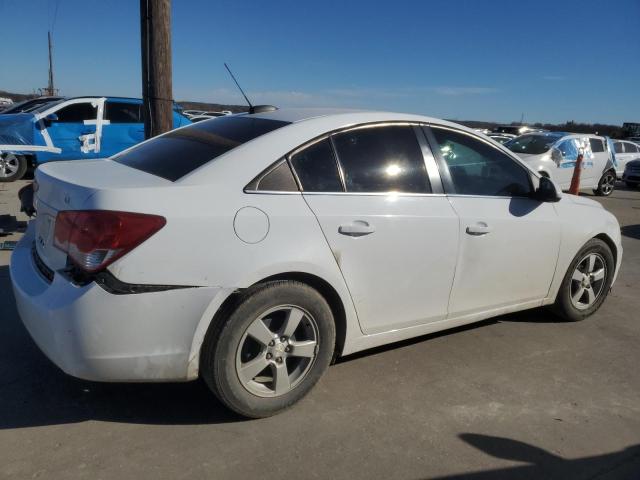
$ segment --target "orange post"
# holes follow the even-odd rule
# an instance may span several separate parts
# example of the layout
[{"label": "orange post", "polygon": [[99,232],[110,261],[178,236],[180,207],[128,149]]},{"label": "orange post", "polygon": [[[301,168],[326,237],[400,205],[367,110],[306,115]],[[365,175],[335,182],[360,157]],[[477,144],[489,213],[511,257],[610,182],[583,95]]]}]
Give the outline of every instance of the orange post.
[{"label": "orange post", "polygon": [[583,154],[579,153],[577,157],[572,178],[569,191],[570,194],[579,195],[580,182],[581,170],[582,170]]}]

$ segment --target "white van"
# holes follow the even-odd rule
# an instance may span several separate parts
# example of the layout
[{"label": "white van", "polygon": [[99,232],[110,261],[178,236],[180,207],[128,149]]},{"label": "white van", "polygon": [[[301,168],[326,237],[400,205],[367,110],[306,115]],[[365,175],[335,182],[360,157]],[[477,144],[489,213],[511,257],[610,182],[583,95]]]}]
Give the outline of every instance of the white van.
[{"label": "white van", "polygon": [[522,135],[506,143],[505,146],[514,152],[539,173],[550,178],[563,190],[569,190],[578,153],[583,152],[583,168],[580,181],[580,189],[592,189],[596,195],[607,196],[613,192],[616,179],[616,171],[608,145],[607,139],[603,137],[589,134],[572,134],[561,132],[543,132]]}]

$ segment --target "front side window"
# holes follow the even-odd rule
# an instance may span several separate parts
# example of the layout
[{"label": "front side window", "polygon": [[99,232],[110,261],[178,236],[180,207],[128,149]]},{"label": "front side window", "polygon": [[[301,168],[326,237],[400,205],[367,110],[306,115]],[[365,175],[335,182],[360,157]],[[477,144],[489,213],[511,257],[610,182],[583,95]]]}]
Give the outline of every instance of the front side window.
[{"label": "front side window", "polygon": [[432,127],[432,131],[441,155],[449,170],[456,193],[466,195],[501,196],[528,196],[531,191],[530,175],[528,171],[514,160],[497,149],[471,136],[458,132],[442,128]]},{"label": "front side window", "polygon": [[605,152],[604,143],[602,140],[593,138],[589,138],[590,148],[591,146],[591,151],[594,153]]},{"label": "front side window", "polygon": [[97,116],[97,106],[87,102],[85,103],[75,103],[62,108],[53,113],[58,117],[57,123],[82,123],[86,120],[96,120]]},{"label": "front side window", "polygon": [[325,139],[318,141],[295,153],[290,157],[291,163],[305,192],[342,192],[343,188],[340,178],[336,161],[330,139]]},{"label": "front side window", "polygon": [[141,112],[142,104],[138,103],[112,102],[107,100],[105,107],[105,119],[109,121],[111,124],[120,123],[143,123]]},{"label": "front side window", "polygon": [[614,152],[617,153],[623,153],[623,146],[622,142],[614,142]]},{"label": "front side window", "polygon": [[576,160],[578,156],[579,152],[578,147],[578,142],[574,139],[568,139],[559,143],[556,147],[561,153],[563,160]]},{"label": "front side window", "polygon": [[346,192],[384,192],[427,193],[431,192],[423,155],[412,126],[406,125],[396,125],[355,129],[335,134],[333,138],[338,159],[344,173]]}]

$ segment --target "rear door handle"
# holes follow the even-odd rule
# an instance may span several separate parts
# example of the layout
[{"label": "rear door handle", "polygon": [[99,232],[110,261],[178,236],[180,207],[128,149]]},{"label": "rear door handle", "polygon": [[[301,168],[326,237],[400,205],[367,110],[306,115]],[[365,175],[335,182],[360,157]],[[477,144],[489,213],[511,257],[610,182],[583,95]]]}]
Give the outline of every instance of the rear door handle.
[{"label": "rear door handle", "polygon": [[475,236],[485,235],[491,232],[491,228],[484,222],[478,222],[474,224],[467,226],[466,231],[467,234]]},{"label": "rear door handle", "polygon": [[347,224],[343,224],[339,226],[338,231],[341,234],[348,236],[354,237],[358,237],[374,233],[375,229],[372,225],[365,221],[360,220],[356,220],[352,222]]}]

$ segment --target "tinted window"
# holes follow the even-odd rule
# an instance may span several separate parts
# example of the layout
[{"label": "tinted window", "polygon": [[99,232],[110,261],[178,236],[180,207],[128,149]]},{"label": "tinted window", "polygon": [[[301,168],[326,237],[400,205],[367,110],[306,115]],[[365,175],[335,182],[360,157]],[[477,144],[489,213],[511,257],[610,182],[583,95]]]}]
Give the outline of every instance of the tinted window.
[{"label": "tinted window", "polygon": [[94,106],[90,103],[76,103],[62,108],[54,113],[58,118],[58,122],[63,123],[81,123],[86,120],[96,120],[97,116],[97,106]]},{"label": "tinted window", "polygon": [[623,153],[623,146],[622,142],[614,142],[614,149],[615,153]]},{"label": "tinted window", "polygon": [[579,153],[577,140],[573,139],[568,139],[561,142],[557,145],[557,149],[562,153],[562,158],[565,160],[576,160]]},{"label": "tinted window", "polygon": [[291,156],[290,160],[304,191],[313,192],[339,192],[343,191],[342,184],[339,175],[337,165],[331,144],[328,139],[324,139],[309,146]]},{"label": "tinted window", "polygon": [[141,123],[143,122],[141,114],[141,110],[142,104],[138,103],[107,102],[105,108],[105,119],[110,121],[110,123]]},{"label": "tinted window", "polygon": [[244,143],[288,124],[287,122],[244,116],[232,117],[221,117],[215,121],[198,123],[173,131],[144,143],[114,157],[113,160],[128,166],[174,181],[189,173],[219,156]]},{"label": "tinted window", "polygon": [[592,152],[595,153],[604,152],[605,150],[603,141],[599,139],[589,138],[589,140]]},{"label": "tinted window", "polygon": [[347,131],[333,135],[338,158],[343,170],[347,192],[388,192],[427,193],[431,191],[421,150],[412,127],[404,125],[402,126],[392,126],[365,128]]},{"label": "tinted window", "polygon": [[628,142],[624,144],[625,148],[625,152],[630,153],[637,153],[638,151],[638,147],[635,145],[631,143]]},{"label": "tinted window", "polygon": [[254,191],[299,191],[292,172],[286,160],[282,160],[276,167],[260,175],[247,186],[247,190]]},{"label": "tinted window", "polygon": [[455,189],[457,194],[500,196],[527,196],[531,190],[529,173],[525,168],[509,157],[495,148],[468,135],[444,129],[434,128],[432,130],[437,142],[441,154],[449,169]]}]

